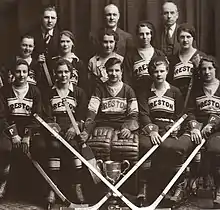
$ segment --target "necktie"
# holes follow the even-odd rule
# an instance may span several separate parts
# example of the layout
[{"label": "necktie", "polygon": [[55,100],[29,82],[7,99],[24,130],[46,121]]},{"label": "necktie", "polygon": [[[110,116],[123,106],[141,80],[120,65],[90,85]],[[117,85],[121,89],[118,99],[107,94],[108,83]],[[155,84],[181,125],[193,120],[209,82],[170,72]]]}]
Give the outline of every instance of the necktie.
[{"label": "necktie", "polygon": [[172,44],[172,40],[170,39],[172,39],[171,34],[171,29],[169,26],[166,30],[166,38],[167,44]]},{"label": "necktie", "polygon": [[51,38],[49,33],[46,33],[44,39],[45,43],[48,44],[50,40],[50,38]]}]

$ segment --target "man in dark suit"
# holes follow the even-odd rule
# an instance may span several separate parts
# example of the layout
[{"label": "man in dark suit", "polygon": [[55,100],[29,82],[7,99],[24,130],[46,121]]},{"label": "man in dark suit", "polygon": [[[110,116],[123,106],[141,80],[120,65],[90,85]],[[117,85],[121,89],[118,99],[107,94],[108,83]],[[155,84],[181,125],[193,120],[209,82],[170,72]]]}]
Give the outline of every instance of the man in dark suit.
[{"label": "man in dark suit", "polygon": [[[125,54],[127,50],[128,50],[133,47],[132,35],[124,31],[118,27],[118,23],[120,16],[119,10],[117,6],[113,4],[108,4],[110,5],[105,6],[104,10],[105,26],[103,27],[113,29],[117,33],[119,37],[119,41],[117,42],[117,46],[116,53],[117,53],[124,57]],[[98,31],[95,32],[90,34],[91,44],[91,54],[90,56],[95,54],[97,52],[99,44],[98,41]]]},{"label": "man in dark suit", "polygon": [[45,91],[49,90],[52,85],[53,78],[52,61],[52,57],[54,57],[58,55],[59,43],[59,31],[56,25],[57,25],[57,14],[56,10],[54,6],[49,5],[44,7],[41,14],[41,23],[33,28],[27,33],[29,34],[34,38],[35,46],[33,53],[33,58],[37,60],[39,64],[40,68],[39,67],[39,72],[41,72],[42,78],[39,84],[38,85],[40,89],[40,91],[45,93],[45,94],[42,95],[42,99],[43,103],[44,104],[47,99],[47,93],[46,95]]},{"label": "man in dark suit", "polygon": [[164,26],[160,37],[160,48],[167,56],[175,54],[178,50],[179,49],[179,45],[176,34],[177,32],[178,25],[177,22],[179,15],[177,6],[174,2],[170,1],[166,1],[162,6],[162,14],[163,22]]},{"label": "man in dark suit", "polygon": [[59,31],[57,27],[56,28],[57,20],[57,13],[55,7],[51,6],[47,6],[42,10],[41,19],[41,24],[39,25],[29,32],[34,38],[35,42],[35,48],[33,52],[33,56],[40,62],[48,62],[50,59],[58,54],[58,49]]}]

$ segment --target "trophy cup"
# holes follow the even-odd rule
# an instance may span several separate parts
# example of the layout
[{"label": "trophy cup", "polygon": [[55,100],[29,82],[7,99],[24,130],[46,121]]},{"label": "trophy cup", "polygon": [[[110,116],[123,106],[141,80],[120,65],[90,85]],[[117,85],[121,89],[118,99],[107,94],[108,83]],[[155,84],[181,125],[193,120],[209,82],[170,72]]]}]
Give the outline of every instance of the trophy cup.
[{"label": "trophy cup", "polygon": [[[121,176],[125,175],[130,166],[130,164],[128,160],[124,160],[121,162],[109,160],[107,161],[97,160],[97,165],[100,169],[107,180],[110,181],[114,186],[118,180],[119,180]],[[114,210],[118,206],[116,198],[117,197],[114,193],[112,194],[114,198],[110,201],[110,204],[108,208],[110,210],[113,208]]]}]

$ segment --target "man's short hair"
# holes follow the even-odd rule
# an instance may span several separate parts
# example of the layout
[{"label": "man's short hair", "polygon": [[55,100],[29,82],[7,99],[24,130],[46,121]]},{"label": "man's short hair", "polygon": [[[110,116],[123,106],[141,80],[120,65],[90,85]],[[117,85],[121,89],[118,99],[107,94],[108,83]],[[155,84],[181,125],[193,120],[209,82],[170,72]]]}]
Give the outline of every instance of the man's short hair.
[{"label": "man's short hair", "polygon": [[52,11],[56,12],[57,15],[57,11],[55,6],[53,5],[45,5],[42,9],[41,14],[44,15],[44,12],[47,11]]},{"label": "man's short hair", "polygon": [[104,13],[105,13],[105,9],[109,6],[113,6],[117,8],[118,10],[119,15],[120,14],[119,7],[115,4],[112,3],[105,5],[104,9]]},{"label": "man's short hair", "polygon": [[163,10],[163,6],[167,3],[171,3],[176,6],[177,10],[178,13],[178,7],[179,9],[177,2],[176,2],[172,0],[165,0],[162,5],[162,12]]},{"label": "man's short hair", "polygon": [[110,58],[106,61],[105,66],[106,70],[109,70],[107,69],[114,65],[116,64],[120,64],[121,65],[122,64],[121,60],[115,57],[111,57],[113,58]]}]

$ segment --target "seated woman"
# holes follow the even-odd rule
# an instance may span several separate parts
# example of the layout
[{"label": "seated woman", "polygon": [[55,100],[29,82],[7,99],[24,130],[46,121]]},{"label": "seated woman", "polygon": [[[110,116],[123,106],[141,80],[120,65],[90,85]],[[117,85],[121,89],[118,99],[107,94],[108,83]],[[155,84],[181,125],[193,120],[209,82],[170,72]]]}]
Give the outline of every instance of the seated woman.
[{"label": "seated woman", "polygon": [[1,177],[0,198],[3,198],[5,192],[5,188],[7,181],[7,176],[9,172],[10,166],[10,155],[13,154],[17,155],[22,152],[27,153],[31,152],[33,158],[40,162],[41,165],[45,166],[44,164],[46,161],[46,147],[44,139],[40,132],[39,128],[36,124],[32,115],[35,113],[41,115],[41,96],[39,91],[37,87],[28,83],[27,81],[29,72],[29,67],[28,63],[24,60],[18,59],[15,64],[11,69],[11,72],[14,78],[13,82],[7,86],[3,86],[0,91],[0,98],[1,102],[4,106],[5,113],[5,117],[9,126],[4,133],[3,138],[0,138],[0,151],[1,159],[0,163],[1,173],[0,171]]},{"label": "seated woman", "polygon": [[30,68],[28,78],[28,82],[31,84],[35,85],[38,83],[36,82],[40,80],[40,74],[38,62],[32,57],[32,55],[34,48],[35,44],[34,41],[34,37],[31,36],[27,34],[23,36],[22,36],[20,40],[20,43],[18,51],[16,55],[11,57],[2,67],[1,70],[1,76],[3,83],[2,85],[7,85],[12,82],[13,82],[14,78],[11,71],[13,67],[18,59],[22,59],[26,61],[29,65]]},{"label": "seated woman", "polygon": [[[170,70],[167,77],[168,82],[173,85],[179,88],[185,100],[188,91],[189,89],[189,85],[192,77],[194,77],[196,73],[196,69],[198,66],[200,58],[204,56],[205,54],[197,49],[196,46],[196,32],[194,27],[187,23],[180,24],[177,30],[177,39],[180,45],[180,48],[177,54],[173,55],[168,58],[170,62],[169,70],[170,68]],[[192,84],[196,85],[196,81]]]},{"label": "seated woman", "polygon": [[123,57],[115,52],[115,51],[117,47],[117,43],[119,38],[117,33],[111,29],[102,29],[99,33],[99,37],[98,35],[99,41],[99,51],[89,60],[88,67],[88,74],[91,90],[90,94],[92,94],[97,84],[101,84],[107,81],[108,80],[108,76],[106,71],[105,64],[108,59],[112,57],[118,58],[121,62],[123,61]]},{"label": "seated woman", "polygon": [[[137,95],[139,105],[141,132],[139,137],[140,139],[140,155],[142,156],[154,145],[161,144],[156,154],[152,160],[155,160],[155,168],[163,171],[163,177],[161,177],[156,181],[163,180],[163,183],[167,182],[176,172],[182,164],[185,156],[188,152],[192,145],[189,135],[183,135],[181,136],[177,130],[164,141],[161,143],[161,137],[167,130],[181,115],[183,106],[183,98],[179,89],[169,84],[166,80],[169,68],[168,60],[163,55],[152,59],[149,65],[149,73],[153,79],[153,83],[151,87],[140,91]],[[148,158],[145,163],[141,166],[140,179],[140,188],[138,198],[139,204],[142,205],[147,201],[147,197],[150,181],[149,183],[151,164],[151,158]],[[171,195],[170,200],[176,202],[180,201],[182,197],[184,188],[184,174],[179,179],[174,187],[176,191]],[[159,174],[153,174],[154,178]]]},{"label": "seated woman", "polygon": [[123,81],[127,84],[129,85],[136,91],[142,87],[146,87],[146,85],[150,85],[152,84],[152,80],[149,74],[148,70],[148,66],[151,59],[157,56],[164,55],[164,53],[163,52],[159,50],[154,48],[155,29],[152,23],[151,23],[147,21],[141,21],[137,24],[136,28],[137,46],[132,50],[127,52],[124,58],[123,69],[124,69],[123,74]]},{"label": "seated woman", "polygon": [[[91,146],[95,153],[97,158],[105,160],[121,160],[129,158],[129,151],[124,150],[124,155],[121,151],[115,152],[111,150],[114,148],[114,142],[115,144],[121,139],[132,139],[130,140],[132,143],[134,135],[132,133],[138,129],[138,124],[137,120],[138,116],[138,112],[137,101],[134,92],[131,87],[125,84],[121,80],[122,73],[121,66],[121,60],[117,58],[113,57],[114,58],[109,58],[105,64],[106,71],[108,76],[108,80],[102,85],[96,87],[95,91],[92,95],[91,99],[88,106],[88,111],[87,118],[85,122],[85,126],[83,134],[85,134],[85,141],[93,132],[93,137],[88,140],[89,145]],[[132,158],[132,152],[130,158],[137,159],[137,152]],[[92,133],[94,122],[96,127]]]},{"label": "seated woman", "polygon": [[[207,140],[205,146],[206,152],[205,150],[204,161],[209,163],[210,168],[206,166],[205,170],[202,170],[201,175],[205,177],[209,174],[213,175],[216,188],[215,193],[214,199],[214,203],[220,204],[220,145],[219,141],[220,133],[219,126],[216,130],[214,126],[216,124],[213,120],[217,118],[220,124],[219,118],[220,110],[220,82],[217,78],[217,74],[219,69],[215,58],[211,56],[205,56],[200,60],[199,67],[199,73],[201,80],[201,84],[197,85],[193,91],[192,95],[190,99],[190,105],[188,109],[189,117],[190,121],[189,122],[192,140],[196,143],[200,143],[202,136]],[[203,123],[202,129],[198,128],[199,123]]]},{"label": "seated woman", "polygon": [[86,67],[81,59],[76,55],[75,48],[75,38],[71,31],[65,30],[64,30],[60,32],[59,43],[59,56],[57,56],[52,58],[53,64],[55,64],[57,60],[58,60],[61,58],[68,60],[72,65],[73,69],[71,75],[71,82],[73,82],[73,84],[78,86],[84,90],[87,94],[88,88],[88,75]]},{"label": "seated woman", "polygon": [[[80,146],[80,138],[76,137],[76,132],[67,113],[66,105],[63,103],[63,99],[66,99],[70,109],[73,114],[75,119],[80,126],[81,121],[85,120],[85,116],[87,108],[87,98],[85,92],[79,87],[75,85],[71,82],[71,76],[74,70],[71,63],[67,59],[60,58],[56,63],[54,71],[55,75],[55,80],[56,82],[54,86],[51,90],[48,97],[47,111],[49,122],[57,123],[61,129],[60,133],[72,146],[78,150]],[[66,180],[65,181],[68,185],[70,193],[76,200],[76,202],[83,202],[83,194],[76,194],[81,192],[82,176],[82,165],[80,161],[67,149],[62,146],[60,142],[49,135],[47,143],[47,147],[49,159],[49,170],[50,176],[56,184],[58,182],[61,175],[60,166]],[[54,191],[50,190],[48,197],[48,208],[52,206],[55,202],[55,195]]]}]

